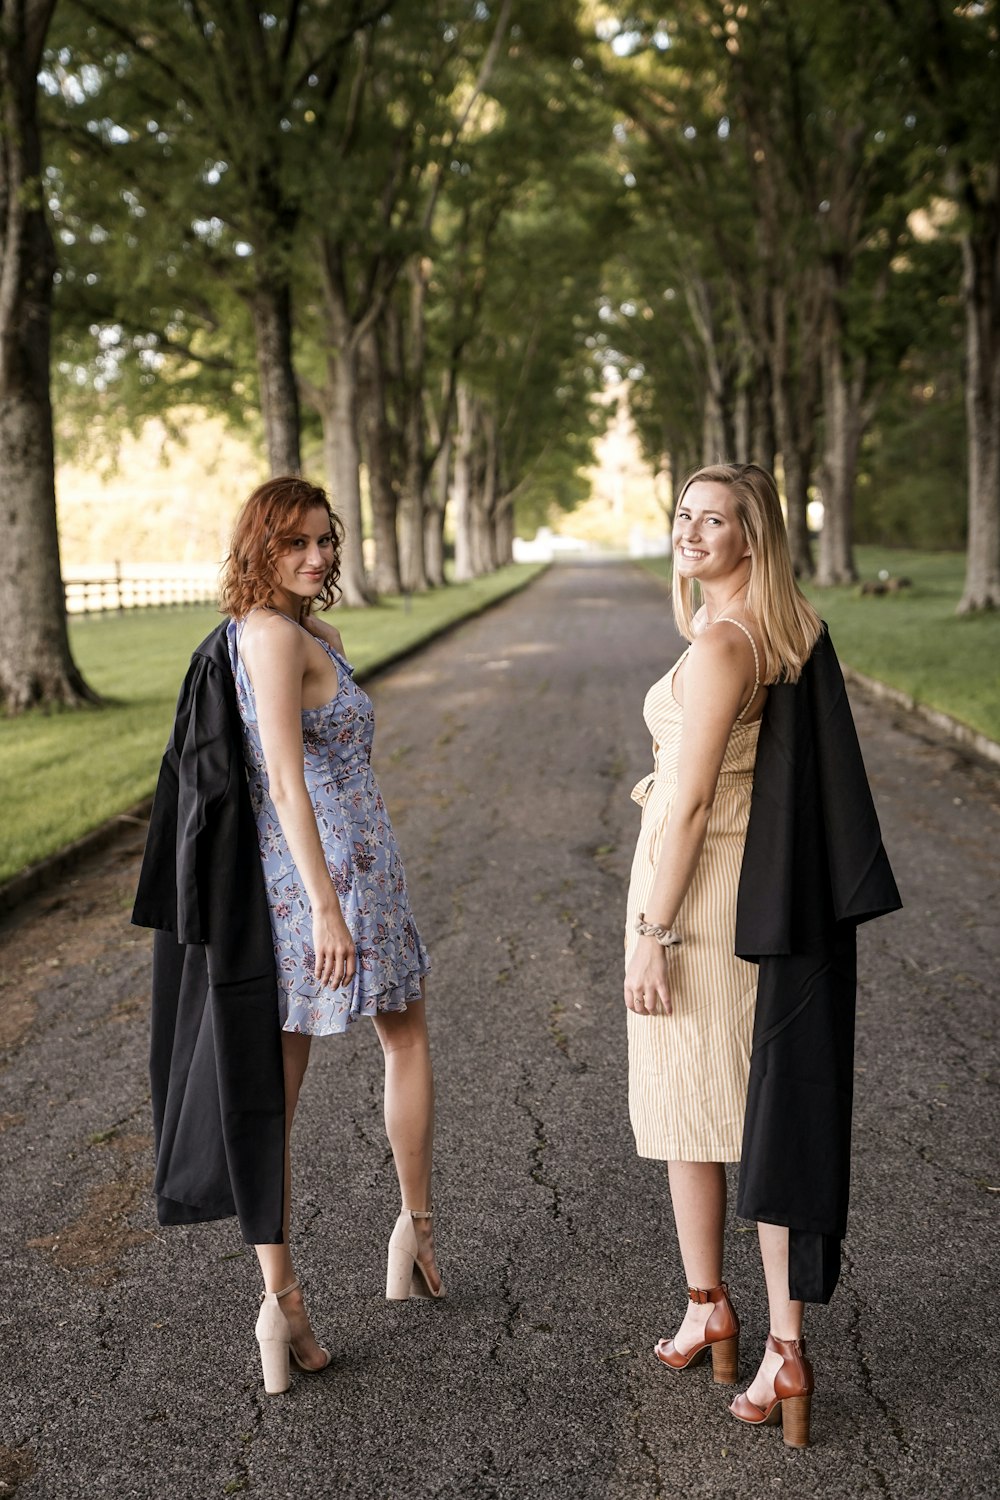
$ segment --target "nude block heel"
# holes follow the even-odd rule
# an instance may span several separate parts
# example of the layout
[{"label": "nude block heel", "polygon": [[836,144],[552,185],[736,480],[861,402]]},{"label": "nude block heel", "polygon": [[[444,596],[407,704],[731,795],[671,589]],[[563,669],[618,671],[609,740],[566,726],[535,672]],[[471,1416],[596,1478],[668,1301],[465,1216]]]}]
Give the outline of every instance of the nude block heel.
[{"label": "nude block heel", "polygon": [[739,1357],[739,1336],[737,1332],[729,1338],[710,1345],[714,1383],[732,1385],[737,1382]]},{"label": "nude block heel", "polygon": [[259,1346],[264,1385],[266,1394],[280,1394],[288,1390],[290,1383],[289,1351],[290,1339],[288,1323],[279,1305],[280,1292],[263,1294],[255,1331]]},{"label": "nude block heel", "polygon": [[432,1211],[404,1210],[399,1215],[389,1240],[387,1267],[386,1300],[405,1300],[411,1297],[441,1298],[444,1294],[442,1285],[433,1290],[418,1260],[418,1243],[412,1220],[417,1219],[429,1219],[433,1217]]}]

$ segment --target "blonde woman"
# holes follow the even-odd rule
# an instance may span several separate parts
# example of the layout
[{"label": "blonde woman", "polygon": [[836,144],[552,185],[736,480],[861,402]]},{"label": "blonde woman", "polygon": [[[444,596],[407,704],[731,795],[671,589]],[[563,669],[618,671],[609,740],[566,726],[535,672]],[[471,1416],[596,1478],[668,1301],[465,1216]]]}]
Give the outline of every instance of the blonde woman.
[{"label": "blonde woman", "polygon": [[[740,1324],[723,1275],[723,1233],[726,1209],[725,1163],[741,1160],[758,980],[757,964],[736,956],[737,906],[762,719],[771,694],[798,683],[824,630],[817,615],[795,584],[777,491],[772,476],[756,465],[720,464],[702,468],[686,481],[676,504],[673,532],[673,604],[678,630],[691,643],[669,672],[649,689],[643,712],[654,742],[654,770],[632,792],[644,809],[628,894],[624,998],[628,1013],[630,1114],[639,1156],[666,1161],[679,1247],[690,1298],[679,1329],[655,1346],[656,1358],[670,1371],[688,1370],[710,1352],[717,1383],[737,1381]],[[771,1316],[766,1351],[748,1390],[732,1404],[733,1415],[753,1424],[783,1420],[786,1443],[807,1444],[813,1375],[802,1345],[803,1299],[790,1296],[788,1222],[757,1224]]]}]

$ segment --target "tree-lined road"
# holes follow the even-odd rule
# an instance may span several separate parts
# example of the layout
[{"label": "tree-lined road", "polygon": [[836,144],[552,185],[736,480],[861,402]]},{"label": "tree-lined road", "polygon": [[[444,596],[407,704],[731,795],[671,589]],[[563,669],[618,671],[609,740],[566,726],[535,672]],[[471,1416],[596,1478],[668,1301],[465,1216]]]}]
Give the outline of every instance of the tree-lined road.
[{"label": "tree-lined road", "polygon": [[[264,1398],[253,1340],[257,1272],[232,1223],[160,1232],[152,1221],[146,1056],[148,936],[127,925],[142,831],[6,924],[0,1019],[4,1207],[0,1243],[9,1286],[0,1325],[0,1480],[24,1474],[18,1500],[153,1500],[238,1494],[297,1497],[645,1500],[673,1494],[927,1497],[992,1495],[997,1467],[997,1333],[989,1311],[1000,1180],[991,1006],[996,990],[997,780],[878,709],[855,705],[884,833],[907,907],[861,933],[854,1192],[845,1276],[830,1308],[813,1310],[808,1327],[817,1377],[813,1448],[791,1454],[775,1432],[739,1428],[704,1368],[675,1379],[652,1362],[651,1343],[680,1319],[684,1301],[662,1168],[635,1159],[627,1118],[620,976],[626,879],[639,814],[627,794],[650,762],[641,699],[678,651],[664,588],[632,566],[564,566],[377,681],[375,765],[401,842],[418,919],[432,953],[430,1015],[439,1089],[436,1204],[445,1304],[384,1302],[384,1249],[398,1206],[380,1118],[381,1062],[370,1027],[316,1044],[297,1131],[297,1255],[317,1329],[335,1353],[333,1370],[317,1380],[296,1377],[288,1398]],[[744,1380],[767,1328],[754,1233],[734,1224],[728,1276],[745,1326]]]}]

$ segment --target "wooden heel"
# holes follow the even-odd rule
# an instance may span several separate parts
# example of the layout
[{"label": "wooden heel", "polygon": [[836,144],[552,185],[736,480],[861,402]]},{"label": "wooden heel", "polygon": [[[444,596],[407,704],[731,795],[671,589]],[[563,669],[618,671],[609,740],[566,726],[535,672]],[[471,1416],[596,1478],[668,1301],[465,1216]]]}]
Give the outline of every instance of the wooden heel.
[{"label": "wooden heel", "polygon": [[710,1345],[712,1358],[713,1378],[714,1383],[726,1385],[736,1384],[738,1377],[739,1337],[738,1333],[731,1337],[717,1342]]},{"label": "wooden heel", "polygon": [[811,1399],[811,1393],[796,1397],[786,1397],[780,1404],[784,1445],[796,1448],[804,1448],[809,1446]]}]

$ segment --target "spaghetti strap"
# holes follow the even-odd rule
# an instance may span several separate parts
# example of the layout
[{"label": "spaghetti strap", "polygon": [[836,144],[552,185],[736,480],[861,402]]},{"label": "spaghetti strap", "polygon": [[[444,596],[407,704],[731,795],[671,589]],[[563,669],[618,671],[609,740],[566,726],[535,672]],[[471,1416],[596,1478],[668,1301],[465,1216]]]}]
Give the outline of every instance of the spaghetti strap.
[{"label": "spaghetti strap", "polygon": [[745,714],[756,698],[760,685],[760,672],[758,648],[751,632],[743,623],[730,617],[718,617],[712,624],[723,622],[732,623],[745,634],[752,648],[755,664],[755,680],[753,690],[750,697],[736,718],[735,723],[741,723]]}]

